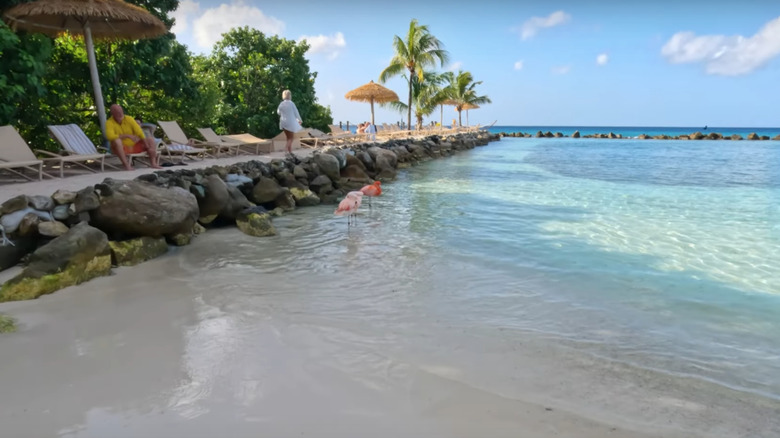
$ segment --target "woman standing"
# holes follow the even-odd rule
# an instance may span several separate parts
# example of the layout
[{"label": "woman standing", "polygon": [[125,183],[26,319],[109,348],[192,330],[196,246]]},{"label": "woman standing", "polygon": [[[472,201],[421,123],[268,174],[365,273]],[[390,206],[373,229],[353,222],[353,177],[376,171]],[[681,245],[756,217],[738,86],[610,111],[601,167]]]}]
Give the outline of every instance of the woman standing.
[{"label": "woman standing", "polygon": [[292,142],[294,138],[294,134],[302,129],[302,122],[301,117],[295,105],[291,100],[291,94],[290,90],[284,90],[282,94],[283,101],[279,105],[277,109],[277,113],[280,117],[280,127],[284,132],[287,140],[286,143],[286,150],[288,154],[292,154]]}]

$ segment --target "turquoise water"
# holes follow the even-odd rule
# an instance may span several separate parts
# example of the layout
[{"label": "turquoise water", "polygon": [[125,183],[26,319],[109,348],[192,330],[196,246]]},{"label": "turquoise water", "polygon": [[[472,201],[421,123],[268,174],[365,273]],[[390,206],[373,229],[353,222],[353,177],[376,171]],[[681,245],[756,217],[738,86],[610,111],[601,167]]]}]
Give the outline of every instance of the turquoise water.
[{"label": "turquoise water", "polygon": [[740,135],[745,139],[751,133],[755,133],[760,136],[768,136],[772,138],[780,134],[780,127],[753,127],[749,128],[739,127],[718,127],[710,126],[706,128],[702,125],[697,127],[641,127],[619,126],[493,126],[487,129],[493,133],[506,133],[521,132],[534,134],[539,131],[556,133],[560,132],[568,136],[572,135],[575,131],[579,131],[581,135],[602,134],[607,134],[611,132],[627,137],[637,137],[643,133],[650,136],[661,135],[673,136],[686,135],[696,132],[701,132],[706,135],[713,132],[728,136],[735,134]]},{"label": "turquoise water", "polygon": [[[780,164],[780,149],[770,143],[622,141],[504,139],[484,148],[410,169],[387,193],[397,207],[407,204],[411,230],[425,233],[449,261],[485,271],[485,287],[465,287],[452,309],[459,317],[482,324],[531,330],[568,340],[586,351],[660,370],[703,378],[733,387],[780,397]],[[451,288],[464,287],[454,274]]]}]

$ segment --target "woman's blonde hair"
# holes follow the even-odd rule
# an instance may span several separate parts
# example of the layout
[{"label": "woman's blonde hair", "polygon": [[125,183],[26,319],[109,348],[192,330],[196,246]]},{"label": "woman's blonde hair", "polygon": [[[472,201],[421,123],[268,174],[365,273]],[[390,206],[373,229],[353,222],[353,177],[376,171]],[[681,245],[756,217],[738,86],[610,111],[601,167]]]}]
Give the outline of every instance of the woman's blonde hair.
[{"label": "woman's blonde hair", "polygon": [[283,101],[284,100],[290,100],[291,98],[291,94],[290,90],[284,90],[282,94]]}]

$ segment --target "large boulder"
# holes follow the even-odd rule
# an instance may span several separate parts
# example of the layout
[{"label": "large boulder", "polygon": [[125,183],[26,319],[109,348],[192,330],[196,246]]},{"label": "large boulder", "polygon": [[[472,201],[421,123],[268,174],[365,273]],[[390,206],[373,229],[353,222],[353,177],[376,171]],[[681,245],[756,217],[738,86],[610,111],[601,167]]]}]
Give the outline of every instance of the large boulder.
[{"label": "large boulder", "polygon": [[364,172],[368,170],[367,169],[365,165],[356,155],[348,154],[346,156],[346,166],[349,166],[354,165],[360,167]]},{"label": "large boulder", "polygon": [[350,180],[369,181],[370,179],[366,172],[361,167],[354,165],[349,165],[343,169],[342,169],[341,173],[341,177],[352,179]]},{"label": "large boulder", "polygon": [[76,198],[69,208],[70,215],[77,215],[83,212],[89,212],[96,209],[100,206],[100,198],[93,187],[87,187],[77,192]]},{"label": "large boulder", "polygon": [[750,133],[747,137],[748,140],[758,140],[761,138],[755,133]]},{"label": "large boulder", "polygon": [[77,194],[73,192],[61,189],[59,189],[52,195],[52,199],[53,199],[57,205],[69,204],[75,201]]},{"label": "large boulder", "polygon": [[37,237],[22,237],[13,239],[13,245],[0,245],[0,270],[4,270],[18,264],[24,256],[35,250]]},{"label": "large boulder", "polygon": [[[233,186],[229,186],[228,191],[230,199],[224,208],[220,212],[218,217],[232,221],[233,221],[241,211],[254,206],[238,188]],[[201,218],[201,223],[208,223],[211,221],[205,221]]]},{"label": "large boulder", "polygon": [[314,179],[310,182],[309,187],[313,192],[319,195],[333,191],[333,187],[332,182],[326,175],[319,175]]},{"label": "large boulder", "polygon": [[48,221],[39,223],[37,229],[38,233],[42,236],[49,237],[58,237],[67,233],[69,229],[68,226],[58,221]]},{"label": "large boulder", "polygon": [[284,188],[279,196],[274,202],[276,208],[281,208],[283,212],[287,212],[295,210],[296,203],[295,199],[290,190],[291,189]]},{"label": "large boulder", "polygon": [[389,150],[374,146],[369,147],[367,151],[375,163],[378,161],[379,157],[384,157],[389,164],[392,168],[396,168],[398,163],[398,158],[396,154]]},{"label": "large boulder", "polygon": [[33,299],[66,287],[78,284],[98,276],[108,275],[111,267],[111,255],[108,239],[105,233],[85,223],[81,223],[71,228],[68,232],[36,250],[31,256],[28,265],[20,274],[3,284],[0,290],[0,301],[8,301]]},{"label": "large boulder", "polygon": [[374,161],[368,152],[360,150],[355,153],[355,157],[363,164],[365,168],[368,172],[372,172],[375,170]]},{"label": "large boulder", "polygon": [[264,204],[272,202],[282,193],[282,189],[275,179],[264,177],[260,177],[258,181],[255,185],[252,191],[252,201],[258,204]]},{"label": "large boulder", "polygon": [[230,200],[230,196],[227,184],[216,174],[211,174],[204,180],[202,197],[199,193],[195,194],[198,204],[200,217],[209,216],[217,214],[224,209]]},{"label": "large boulder", "polygon": [[199,215],[198,203],[194,195],[179,187],[163,188],[141,181],[124,181],[108,179],[94,187],[100,194],[100,206],[90,212],[91,223],[113,237],[136,237],[147,236],[152,237],[171,236],[183,233],[190,233]]},{"label": "large boulder", "polygon": [[339,173],[340,169],[340,165],[338,160],[335,156],[328,154],[317,154],[313,156],[313,160],[323,174],[327,175],[332,181],[337,181],[341,175]]},{"label": "large boulder", "polygon": [[257,237],[273,236],[277,234],[276,230],[271,221],[271,215],[262,207],[258,206],[243,210],[238,215],[236,219],[236,224],[239,229],[246,234]]},{"label": "large boulder", "polygon": [[110,241],[109,244],[111,251],[112,259],[112,263],[117,266],[132,266],[160,256],[164,254],[169,250],[165,238],[141,237],[139,238],[122,241]]},{"label": "large boulder", "polygon": [[27,208],[29,203],[29,198],[25,195],[19,195],[15,197],[7,200],[0,205],[0,214],[4,215],[18,211]]},{"label": "large boulder", "polygon": [[305,189],[305,190],[293,188],[290,191],[295,200],[296,205],[301,207],[310,206],[314,206],[320,204],[320,198],[309,189]]},{"label": "large boulder", "polygon": [[337,158],[340,169],[343,169],[347,164],[347,155],[344,150],[333,147],[327,147],[322,150],[322,153],[331,155]]},{"label": "large boulder", "polygon": [[55,206],[55,201],[51,197],[38,195],[36,196],[29,196],[29,206],[37,210],[44,211],[52,211]]}]

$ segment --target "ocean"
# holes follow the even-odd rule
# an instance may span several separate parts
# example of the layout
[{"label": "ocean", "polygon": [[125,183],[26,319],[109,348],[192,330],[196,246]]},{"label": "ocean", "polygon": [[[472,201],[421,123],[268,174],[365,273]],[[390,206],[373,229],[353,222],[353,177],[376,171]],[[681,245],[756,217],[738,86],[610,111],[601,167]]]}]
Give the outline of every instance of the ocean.
[{"label": "ocean", "polygon": [[[19,302],[4,310],[23,321],[23,330],[3,340],[4,362],[0,382],[7,396],[0,403],[0,416],[12,436],[150,436],[171,430],[183,437],[211,436],[229,427],[233,436],[493,436],[517,436],[519,429],[535,436],[615,437],[780,437],[780,163],[778,142],[748,142],[506,138],[479,148],[404,169],[370,208],[364,203],[355,227],[333,214],[334,205],[303,208],[273,220],[279,235],[257,239],[232,228],[211,230],[164,257],[32,302]],[[591,420],[610,425],[593,432]],[[558,415],[578,415],[571,422]]]},{"label": "ocean", "polygon": [[705,135],[712,133],[718,133],[724,136],[739,135],[746,139],[750,133],[755,133],[760,136],[768,136],[772,138],[780,134],[780,128],[756,127],[752,128],[738,127],[713,127],[709,126],[689,127],[642,127],[620,126],[491,126],[488,131],[494,133],[504,132],[508,133],[521,132],[534,134],[539,131],[554,133],[559,132],[570,137],[575,131],[579,131],[581,135],[604,134],[620,134],[625,138],[635,138],[642,134],[650,136],[663,135],[673,136],[688,135],[696,132],[700,132]]}]

